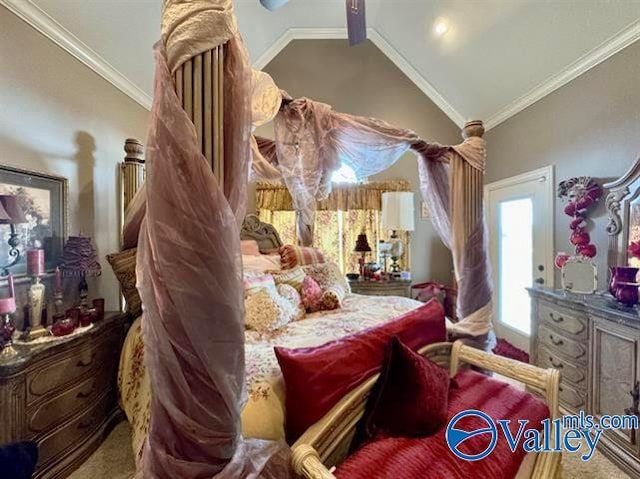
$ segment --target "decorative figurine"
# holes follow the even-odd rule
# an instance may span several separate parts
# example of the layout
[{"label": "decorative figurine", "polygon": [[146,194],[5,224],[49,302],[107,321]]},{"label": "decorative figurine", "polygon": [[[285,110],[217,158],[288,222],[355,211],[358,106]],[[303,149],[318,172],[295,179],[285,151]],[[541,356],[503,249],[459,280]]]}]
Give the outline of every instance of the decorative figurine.
[{"label": "decorative figurine", "polygon": [[27,274],[33,279],[28,293],[29,301],[29,307],[30,329],[28,337],[30,341],[43,336],[50,335],[42,322],[45,294],[45,286],[41,281],[41,277],[45,272],[45,267],[44,250],[40,249],[32,249],[27,251]]}]

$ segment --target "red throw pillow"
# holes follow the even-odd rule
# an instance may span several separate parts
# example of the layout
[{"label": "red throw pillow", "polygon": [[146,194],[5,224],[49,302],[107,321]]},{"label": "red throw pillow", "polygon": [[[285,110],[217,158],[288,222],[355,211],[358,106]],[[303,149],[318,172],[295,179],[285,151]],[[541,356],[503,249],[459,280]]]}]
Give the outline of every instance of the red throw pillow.
[{"label": "red throw pillow", "polygon": [[448,410],[448,399],[450,379],[447,371],[432,361],[416,353],[404,344],[398,337],[394,336],[389,343],[381,374],[369,396],[363,417],[358,426],[355,442],[362,443],[381,433],[387,436],[402,437],[429,436],[438,431],[446,422]]},{"label": "red throw pillow", "polygon": [[421,306],[383,324],[317,347],[292,349],[281,347],[274,348],[284,378],[286,391],[286,428],[288,441],[292,443],[307,429],[325,415],[344,395],[373,374],[379,371],[384,359],[386,345],[391,337],[397,336],[411,349],[416,350],[428,344],[447,340],[443,307],[437,301],[433,300]]}]

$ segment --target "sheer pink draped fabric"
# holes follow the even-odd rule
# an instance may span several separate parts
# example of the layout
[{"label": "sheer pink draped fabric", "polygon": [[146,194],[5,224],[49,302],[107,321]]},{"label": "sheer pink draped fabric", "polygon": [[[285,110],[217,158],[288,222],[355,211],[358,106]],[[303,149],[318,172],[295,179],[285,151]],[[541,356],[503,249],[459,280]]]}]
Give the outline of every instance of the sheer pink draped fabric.
[{"label": "sheer pink draped fabric", "polygon": [[[230,204],[217,182],[197,143],[195,128],[183,110],[174,92],[163,44],[156,45],[156,72],[154,98],[147,148],[146,214],[139,234],[137,279],[144,310],[142,326],[147,365],[154,391],[151,408],[150,430],[137,474],[138,478],[287,478],[291,476],[289,465],[289,450],[285,443],[243,439],[240,434],[240,413],[245,400],[243,294],[238,222],[233,207],[242,208],[241,202]],[[227,162],[248,161],[248,157],[228,157]]]}]

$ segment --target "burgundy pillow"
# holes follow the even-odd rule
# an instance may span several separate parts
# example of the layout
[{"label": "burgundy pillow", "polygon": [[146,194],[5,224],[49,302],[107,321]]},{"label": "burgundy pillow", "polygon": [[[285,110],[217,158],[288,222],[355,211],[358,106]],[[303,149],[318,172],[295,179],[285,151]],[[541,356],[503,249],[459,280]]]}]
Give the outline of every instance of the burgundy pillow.
[{"label": "burgundy pillow", "polygon": [[355,442],[362,443],[381,433],[386,436],[401,437],[427,436],[435,433],[443,426],[447,418],[448,408],[448,399],[450,379],[447,371],[432,361],[416,353],[404,344],[395,335],[389,342],[381,374],[369,396],[363,417],[358,426]]},{"label": "burgundy pillow", "polygon": [[287,439],[290,443],[296,440],[303,432],[320,419],[348,392],[373,374],[379,371],[384,359],[386,345],[391,337],[397,336],[410,348],[416,350],[430,343],[446,341],[444,310],[435,299],[421,306],[383,324],[317,347],[292,349],[281,347],[274,348],[285,381],[286,397],[286,425]]}]

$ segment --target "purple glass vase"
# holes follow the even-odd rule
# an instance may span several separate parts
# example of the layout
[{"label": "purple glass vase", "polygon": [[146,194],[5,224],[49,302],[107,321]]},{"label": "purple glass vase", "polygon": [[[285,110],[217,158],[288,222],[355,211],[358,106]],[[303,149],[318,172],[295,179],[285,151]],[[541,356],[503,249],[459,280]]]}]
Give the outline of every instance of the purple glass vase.
[{"label": "purple glass vase", "polygon": [[639,268],[626,266],[611,266],[610,269],[610,274],[609,291],[615,298],[618,283],[622,282],[627,283],[636,283],[636,278],[638,274]]},{"label": "purple glass vase", "polygon": [[628,283],[619,281],[616,286],[615,298],[619,302],[627,306],[633,306],[637,304],[639,300],[638,287],[638,283],[632,282]]}]

